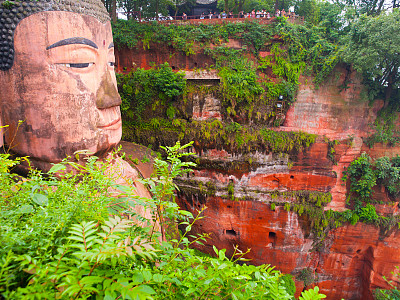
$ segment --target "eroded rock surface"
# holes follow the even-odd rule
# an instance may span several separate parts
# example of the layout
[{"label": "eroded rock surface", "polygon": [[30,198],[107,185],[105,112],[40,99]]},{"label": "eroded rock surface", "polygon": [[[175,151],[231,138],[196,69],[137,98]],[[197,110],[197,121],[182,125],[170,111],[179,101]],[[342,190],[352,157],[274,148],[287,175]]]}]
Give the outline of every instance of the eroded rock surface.
[{"label": "eroded rock surface", "polygon": [[[378,101],[372,106],[361,96],[363,88],[356,73],[340,66],[329,79],[317,89],[311,84],[312,78],[302,78],[296,100],[282,117],[283,122],[274,131],[301,131],[318,136],[310,146],[281,152],[267,149],[240,151],[195,139],[194,150],[199,155],[198,166],[191,177],[178,179],[177,183],[180,188],[178,199],[180,206],[194,212],[205,206],[204,218],[193,225],[192,233],[211,233],[211,238],[198,248],[212,255],[212,245],[227,249],[227,254],[232,254],[234,246],[238,245],[241,250],[252,249],[247,256],[253,264],[272,264],[282,271],[296,276],[297,295],[305,288],[317,284],[328,299],[372,299],[373,288],[389,288],[383,276],[393,280],[392,272],[400,263],[400,231],[397,225],[389,226],[390,230],[370,224],[359,222],[354,225],[345,222],[319,225],[320,231],[315,229],[320,216],[325,211],[343,212],[350,208],[346,201],[350,187],[342,180],[343,173],[353,160],[366,152],[374,159],[384,156],[394,157],[400,153],[400,148],[377,144],[370,149],[363,140],[372,133],[371,126],[384,102]],[[167,61],[176,69],[207,68],[215,62],[199,53],[185,57],[171,56],[173,50],[162,47],[158,53],[155,49],[147,52],[139,47],[134,56],[127,50],[119,50],[119,68],[125,67],[129,69],[133,62],[139,67],[148,67],[149,60],[159,63]],[[190,117],[197,121],[218,120],[224,122],[222,102],[218,95],[198,92],[184,108],[190,112]],[[376,186],[372,197],[381,203],[375,205],[377,212],[385,216],[399,215],[398,200],[389,196],[384,187]],[[204,78],[194,72],[188,75],[193,82],[202,85],[212,84],[203,80],[219,81],[214,73]],[[302,208],[312,204],[316,209],[306,213]],[[239,123],[247,120],[236,117]],[[264,51],[260,55],[270,55]]]}]

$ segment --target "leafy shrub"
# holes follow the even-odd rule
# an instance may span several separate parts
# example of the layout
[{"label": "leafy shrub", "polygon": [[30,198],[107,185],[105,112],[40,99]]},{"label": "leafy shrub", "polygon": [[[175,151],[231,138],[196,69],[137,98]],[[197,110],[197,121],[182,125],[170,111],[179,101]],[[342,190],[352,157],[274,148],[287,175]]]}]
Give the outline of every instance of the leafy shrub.
[{"label": "leafy shrub", "polygon": [[350,178],[350,191],[354,193],[358,196],[364,201],[368,202],[371,197],[372,193],[372,189],[376,184],[376,176],[372,168],[372,162],[370,157],[366,153],[362,153],[360,157],[352,161],[350,165],[347,169],[343,180]]},{"label": "leafy shrub", "polygon": [[315,277],[313,271],[309,268],[305,268],[301,270],[297,277],[298,280],[303,281],[305,287],[315,282]]},{"label": "leafy shrub", "polygon": [[364,207],[359,208],[356,212],[360,219],[366,222],[367,223],[372,223],[378,220],[379,216],[377,214],[374,206],[370,204],[366,204],[366,206]]},{"label": "leafy shrub", "polygon": [[133,70],[128,74],[117,74],[119,89],[122,101],[121,110],[123,114],[128,116],[131,118],[141,118],[145,108],[157,99],[166,100],[171,100],[183,94],[186,87],[186,81],[184,78],[184,73],[182,72],[174,73],[168,63],[164,63],[155,68],[148,70],[140,69]]},{"label": "leafy shrub", "polygon": [[379,158],[373,163],[370,157],[364,152],[360,157],[354,160],[350,165],[346,171],[343,180],[350,178],[350,191],[355,193],[363,201],[368,202],[371,196],[373,187],[377,184],[382,184],[392,196],[397,197],[400,193],[400,156],[398,155],[392,158],[384,157]]},{"label": "leafy shrub", "polygon": [[282,281],[284,286],[285,286],[288,293],[294,297],[296,290],[295,283],[292,275],[288,274],[285,275],[281,277],[281,281]]},{"label": "leafy shrub", "polygon": [[[227,258],[224,251],[214,248],[216,257],[199,256],[189,247],[204,240],[206,235],[194,236],[189,234],[192,224],[201,217],[201,210],[195,218],[188,212],[180,210],[175,203],[170,201],[174,190],[173,177],[189,171],[182,168],[193,165],[179,159],[191,153],[180,152],[191,145],[177,146],[164,149],[169,153],[168,163],[156,158],[157,174],[145,181],[154,195],[153,199],[143,199],[136,196],[132,187],[115,185],[105,171],[107,164],[90,157],[85,166],[65,162],[54,166],[46,176],[36,171],[30,174],[29,178],[21,178],[10,173],[9,168],[18,163],[10,160],[8,155],[0,155],[1,226],[0,235],[0,295],[6,299],[146,299],[223,298],[246,299],[291,299],[281,273],[268,265],[256,266],[235,263],[246,255],[237,248],[232,258]],[[174,218],[184,228],[182,234],[176,239],[160,242],[154,231],[155,218],[165,227],[167,218]],[[153,211],[153,223],[131,212],[128,208],[136,205],[144,205]],[[82,171],[77,175],[66,171],[66,166],[72,166]],[[133,215],[131,219],[125,218],[129,214]]]},{"label": "leafy shrub", "polygon": [[218,75],[221,77],[222,83],[222,94],[225,101],[234,107],[236,104],[243,103],[247,104],[252,103],[256,96],[263,93],[264,89],[258,80],[259,78],[257,73],[257,69],[254,63],[243,56],[243,49],[239,50],[225,47],[217,47],[214,49],[208,51],[216,61],[216,67],[219,71]]},{"label": "leafy shrub", "polygon": [[308,290],[303,292],[301,296],[300,295],[299,300],[315,300],[322,299],[326,298],[326,295],[320,294],[319,293],[319,289],[317,285],[314,289],[310,289]]},{"label": "leafy shrub", "polygon": [[375,165],[376,169],[375,171],[377,178],[378,182],[383,184],[386,188],[390,194],[396,197],[400,194],[400,156],[398,155],[390,160],[388,157],[382,157],[376,160]]}]

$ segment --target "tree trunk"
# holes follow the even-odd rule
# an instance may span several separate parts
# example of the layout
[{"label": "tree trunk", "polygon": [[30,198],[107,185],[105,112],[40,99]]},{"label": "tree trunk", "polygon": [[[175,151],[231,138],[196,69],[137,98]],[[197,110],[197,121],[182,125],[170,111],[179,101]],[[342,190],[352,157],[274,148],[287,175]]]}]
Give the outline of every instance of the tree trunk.
[{"label": "tree trunk", "polygon": [[376,15],[379,15],[382,9],[384,2],[384,0],[380,0],[379,6],[376,12]]},{"label": "tree trunk", "polygon": [[367,9],[367,15],[370,15],[368,16],[373,15],[371,16],[375,15],[376,10],[375,9],[378,0],[374,0],[368,9],[368,6]]},{"label": "tree trunk", "polygon": [[243,11],[243,6],[245,2],[245,0],[241,1],[243,0],[239,1],[238,8],[239,13],[241,11]]},{"label": "tree trunk", "polygon": [[224,0],[224,8],[226,13],[228,13],[229,9],[228,2],[229,4],[229,0]]},{"label": "tree trunk", "polygon": [[158,22],[159,18],[159,0],[157,0],[156,3],[156,19]]},{"label": "tree trunk", "polygon": [[110,16],[113,22],[116,22],[117,20],[116,5],[117,7],[116,0],[112,0],[111,7]]},{"label": "tree trunk", "polygon": [[179,8],[178,7],[177,2],[174,3],[176,3],[175,8],[175,13],[174,20],[177,20],[177,16]]}]

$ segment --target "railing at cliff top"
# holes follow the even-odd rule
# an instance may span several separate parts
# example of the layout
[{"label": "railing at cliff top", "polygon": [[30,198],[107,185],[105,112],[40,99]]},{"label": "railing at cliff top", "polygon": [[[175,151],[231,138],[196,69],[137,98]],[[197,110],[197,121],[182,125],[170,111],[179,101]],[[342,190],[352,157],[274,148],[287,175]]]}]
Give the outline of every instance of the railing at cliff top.
[{"label": "railing at cliff top", "polygon": [[[185,16],[187,17],[179,16],[173,17],[172,16],[173,20],[159,20],[160,23],[167,24],[220,24],[230,22],[256,21],[262,24],[268,24],[272,22],[276,17],[269,17],[271,18],[263,17],[241,17],[238,15],[233,15],[230,17],[223,18],[219,16],[212,16],[211,19],[208,15],[201,19],[199,14],[194,16]],[[289,22],[296,23],[304,23],[304,17],[302,16],[291,14],[287,14],[289,15],[285,15]]]}]

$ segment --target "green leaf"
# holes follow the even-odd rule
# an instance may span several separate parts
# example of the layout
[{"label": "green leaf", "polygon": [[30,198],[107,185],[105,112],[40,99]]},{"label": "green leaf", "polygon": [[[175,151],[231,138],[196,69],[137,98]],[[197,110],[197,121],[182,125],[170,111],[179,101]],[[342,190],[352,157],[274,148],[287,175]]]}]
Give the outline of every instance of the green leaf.
[{"label": "green leaf", "polygon": [[152,277],[152,276],[151,272],[147,270],[143,270],[142,273],[144,277],[145,281],[150,281]]},{"label": "green leaf", "polygon": [[147,285],[141,285],[137,287],[134,289],[138,289],[141,293],[144,293],[150,295],[157,293],[154,290],[154,289]]},{"label": "green leaf", "polygon": [[15,211],[15,213],[22,214],[26,214],[31,213],[35,210],[34,209],[32,205],[22,205],[20,208]]},{"label": "green leaf", "polygon": [[67,169],[66,168],[66,166],[62,164],[54,164],[48,172],[50,174],[55,173],[59,171]]},{"label": "green leaf", "polygon": [[153,276],[153,280],[157,283],[162,283],[164,280],[164,276],[161,274],[154,274]]},{"label": "green leaf", "polygon": [[131,283],[135,285],[139,284],[143,282],[144,278],[142,274],[143,273],[137,272],[133,274],[131,278]]},{"label": "green leaf", "polygon": [[32,198],[33,202],[34,202],[40,206],[47,206],[48,204],[48,197],[46,195],[40,194],[34,194]]}]

